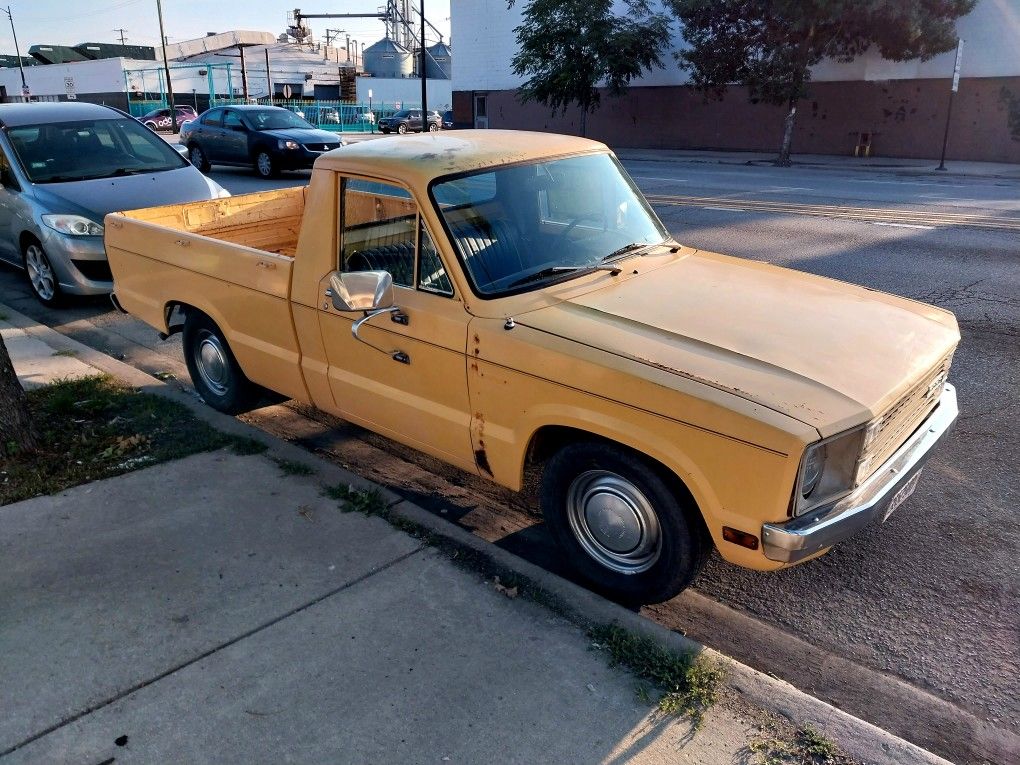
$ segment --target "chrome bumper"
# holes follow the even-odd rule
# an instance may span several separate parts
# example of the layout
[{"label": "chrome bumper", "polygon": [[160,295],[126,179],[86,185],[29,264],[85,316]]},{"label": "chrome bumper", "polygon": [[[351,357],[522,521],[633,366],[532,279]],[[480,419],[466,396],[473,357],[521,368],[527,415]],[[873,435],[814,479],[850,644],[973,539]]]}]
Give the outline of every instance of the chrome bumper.
[{"label": "chrome bumper", "polygon": [[763,552],[766,557],[775,561],[794,563],[837,544],[875,521],[884,522],[888,514],[889,505],[897,494],[923,467],[935,446],[949,433],[959,413],[955,388],[947,383],[936,408],[902,446],[864,483],[851,494],[830,505],[822,507],[782,524],[763,524],[762,529]]}]

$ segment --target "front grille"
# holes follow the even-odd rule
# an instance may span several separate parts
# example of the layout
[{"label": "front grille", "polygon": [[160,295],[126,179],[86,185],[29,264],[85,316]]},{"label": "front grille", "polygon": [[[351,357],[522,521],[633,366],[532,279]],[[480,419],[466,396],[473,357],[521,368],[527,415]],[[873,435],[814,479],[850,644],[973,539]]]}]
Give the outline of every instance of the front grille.
[{"label": "front grille", "polygon": [[937,404],[948,376],[952,358],[951,354],[946,357],[879,418],[869,447],[865,455],[867,468],[859,478],[863,480],[883,464],[904,442],[934,409]]},{"label": "front grille", "polygon": [[104,260],[72,260],[73,265],[78,269],[85,278],[91,281],[103,281],[108,282],[113,280],[112,273],[108,261]]},{"label": "front grille", "polygon": [[341,145],[337,143],[328,143],[316,144],[310,143],[305,145],[308,150],[319,152],[325,152],[339,147]]}]

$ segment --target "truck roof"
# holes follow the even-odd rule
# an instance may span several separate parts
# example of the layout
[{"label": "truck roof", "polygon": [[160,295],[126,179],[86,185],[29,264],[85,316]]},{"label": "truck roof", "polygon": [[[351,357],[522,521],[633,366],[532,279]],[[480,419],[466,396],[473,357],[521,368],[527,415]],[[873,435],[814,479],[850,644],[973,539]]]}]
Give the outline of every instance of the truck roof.
[{"label": "truck roof", "polygon": [[579,137],[551,133],[505,130],[457,130],[388,137],[354,143],[323,155],[316,163],[316,167],[342,172],[399,179],[410,185],[424,185],[435,178],[463,172],[578,153],[607,151],[605,144]]}]

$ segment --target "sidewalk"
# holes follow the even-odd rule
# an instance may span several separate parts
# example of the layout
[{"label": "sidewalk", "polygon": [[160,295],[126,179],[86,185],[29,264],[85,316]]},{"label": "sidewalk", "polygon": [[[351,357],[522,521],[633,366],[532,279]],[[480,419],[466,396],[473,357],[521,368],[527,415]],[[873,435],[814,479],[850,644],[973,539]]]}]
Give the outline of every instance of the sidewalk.
[{"label": "sidewalk", "polygon": [[[939,160],[877,157],[857,158],[851,156],[833,155],[795,154],[791,157],[793,169],[813,169],[846,172],[857,171],[907,176],[967,177],[1020,180],[1020,164],[947,160],[945,172],[937,170]],[[687,150],[614,148],[620,159],[662,161],[682,163],[736,165],[774,167],[777,152],[702,151]]]},{"label": "sidewalk", "polygon": [[[399,526],[427,531],[408,534],[380,518],[344,512],[321,492],[324,486],[371,486],[364,479],[223,415],[122,363],[86,348],[0,305],[0,327],[20,375],[36,384],[60,375],[104,371],[146,391],[185,402],[214,428],[255,436],[271,447],[264,455],[205,453],[0,508],[0,592],[2,596],[0,688],[0,760],[4,762],[163,762],[590,763],[757,762],[748,745],[795,725],[811,724],[862,761],[888,763],[945,762],[922,750],[700,646],[497,549],[385,491],[383,496]],[[687,720],[661,715],[635,691],[639,681],[594,647],[583,626],[613,622],[676,650],[693,650],[728,667],[729,681],[697,732]],[[537,586],[543,605],[495,586],[493,569]],[[276,459],[307,466],[308,476],[282,469]],[[55,357],[75,367],[45,367]]]}]

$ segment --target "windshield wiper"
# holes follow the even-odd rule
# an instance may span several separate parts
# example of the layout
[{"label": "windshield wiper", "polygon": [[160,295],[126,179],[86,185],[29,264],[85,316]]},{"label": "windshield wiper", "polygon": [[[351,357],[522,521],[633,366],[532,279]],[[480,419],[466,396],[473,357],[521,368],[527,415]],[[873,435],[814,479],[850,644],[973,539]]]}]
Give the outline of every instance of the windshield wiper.
[{"label": "windshield wiper", "polygon": [[521,278],[510,284],[507,289],[512,288],[558,274],[565,274],[574,273],[581,275],[601,270],[610,272],[614,276],[619,274],[622,269],[612,264],[601,262],[594,264],[571,266],[554,266],[545,268]]},{"label": "windshield wiper", "polygon": [[618,249],[603,257],[600,262],[604,263],[632,251],[643,248],[653,246],[646,242],[632,242]]}]

